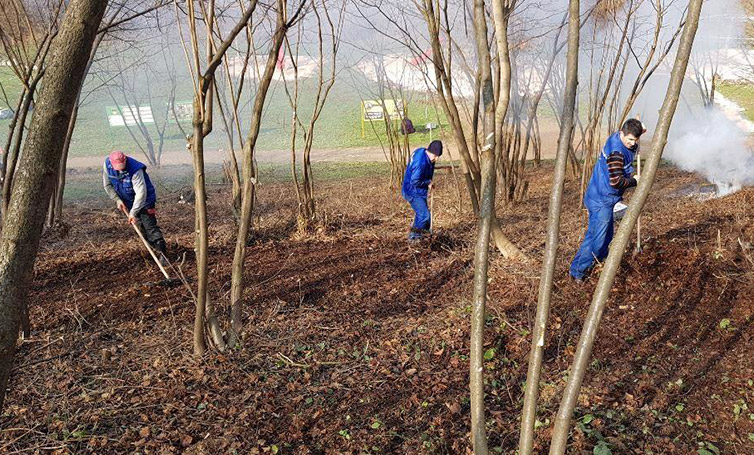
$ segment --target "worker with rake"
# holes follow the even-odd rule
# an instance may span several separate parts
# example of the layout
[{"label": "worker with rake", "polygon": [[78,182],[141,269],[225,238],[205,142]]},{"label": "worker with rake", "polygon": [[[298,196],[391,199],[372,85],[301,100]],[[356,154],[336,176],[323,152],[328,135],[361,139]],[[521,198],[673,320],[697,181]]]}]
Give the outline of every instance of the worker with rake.
[{"label": "worker with rake", "polygon": [[411,227],[408,238],[412,242],[418,241],[430,233],[431,223],[431,214],[427,202],[428,195],[431,190],[435,163],[442,154],[444,146],[440,140],[433,140],[427,148],[421,147],[414,151],[405,172],[402,188],[402,196],[408,202],[415,213],[414,221]]},{"label": "worker with rake", "polygon": [[629,119],[623,125],[620,130],[609,137],[596,163],[584,197],[584,203],[588,210],[589,215],[587,232],[579,249],[570,266],[570,277],[581,283],[598,261],[602,261],[607,257],[609,245],[613,237],[614,225],[614,208],[621,200],[625,190],[638,185],[639,175],[632,176],[634,170],[633,163],[640,136],[646,131],[641,121],[637,119]]},{"label": "worker with rake", "polygon": [[146,165],[126,155],[120,151],[112,151],[105,160],[103,168],[103,186],[111,200],[115,201],[117,208],[127,214],[129,223],[137,226],[146,239],[153,248],[162,254],[160,261],[163,265],[167,263],[166,254],[166,243],[157,222],[155,209],[156,195],[155,189],[146,171]]}]

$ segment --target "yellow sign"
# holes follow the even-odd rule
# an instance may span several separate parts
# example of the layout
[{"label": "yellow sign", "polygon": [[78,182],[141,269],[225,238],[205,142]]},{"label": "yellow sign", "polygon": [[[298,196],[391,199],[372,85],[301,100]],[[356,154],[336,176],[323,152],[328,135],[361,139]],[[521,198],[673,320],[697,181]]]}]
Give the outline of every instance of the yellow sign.
[{"label": "yellow sign", "polygon": [[386,99],[384,100],[366,100],[362,101],[362,114],[361,119],[362,133],[362,137],[364,137],[365,131],[364,125],[366,121],[384,120],[386,115],[389,120],[394,121],[400,121],[404,116],[404,107],[402,99],[395,100],[393,99]]},{"label": "yellow sign", "polygon": [[403,117],[403,104],[402,100],[396,100],[388,99],[386,100],[366,100],[362,102],[363,120],[367,121],[378,120],[382,120],[386,113],[390,119],[399,119]]}]

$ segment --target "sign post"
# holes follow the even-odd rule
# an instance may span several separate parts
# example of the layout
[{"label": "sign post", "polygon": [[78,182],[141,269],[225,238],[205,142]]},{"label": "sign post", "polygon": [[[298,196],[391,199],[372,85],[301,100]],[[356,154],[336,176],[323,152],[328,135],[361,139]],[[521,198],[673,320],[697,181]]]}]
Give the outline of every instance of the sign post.
[{"label": "sign post", "polygon": [[397,120],[399,121],[404,118],[404,107],[402,99],[395,100],[393,99],[386,99],[382,100],[364,100],[361,104],[361,130],[362,138],[365,138],[365,121],[371,122],[377,120],[383,120],[386,118],[392,121]]}]

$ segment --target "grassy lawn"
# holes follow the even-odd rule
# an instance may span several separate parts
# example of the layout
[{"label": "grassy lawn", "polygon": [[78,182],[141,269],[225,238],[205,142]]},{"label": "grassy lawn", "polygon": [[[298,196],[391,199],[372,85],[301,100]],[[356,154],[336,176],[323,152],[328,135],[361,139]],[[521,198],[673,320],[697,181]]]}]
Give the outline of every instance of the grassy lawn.
[{"label": "grassy lawn", "polygon": [[724,96],[744,108],[744,114],[748,120],[754,121],[754,85],[748,84],[721,83],[717,86],[717,90]]},{"label": "grassy lawn", "polygon": [[[367,121],[362,138],[361,113],[360,100],[376,98],[370,92],[371,87],[369,82],[352,77],[344,72],[333,88],[317,124],[313,147],[319,149],[331,149],[349,147],[368,147],[377,146],[386,141],[383,121],[374,122],[374,129]],[[79,110],[78,120],[70,151],[71,156],[98,156],[111,149],[138,152],[139,148],[126,127],[120,126],[110,127],[107,116],[107,107],[116,105],[106,90],[98,87],[99,81],[88,80],[84,90],[85,98]],[[282,82],[273,82],[267,100],[258,143],[259,148],[267,150],[284,150],[290,148],[291,108]],[[412,145],[425,145],[430,139],[429,132],[421,133],[421,128],[429,122],[447,125],[444,115],[436,110],[431,100],[423,94],[406,93],[405,98],[409,115],[418,131],[410,137]],[[20,92],[20,84],[8,68],[0,67],[0,81],[7,95],[7,104],[0,91],[0,107],[14,103]],[[152,106],[153,114],[160,124],[165,113],[166,98],[169,88],[164,81],[153,81],[151,87],[153,97]],[[303,80],[300,89],[299,114],[306,125],[311,114],[314,100],[314,80]],[[212,148],[227,148],[227,139],[220,114],[216,110],[213,131],[206,139],[206,146]],[[185,146],[184,136],[177,124],[170,122],[165,133],[165,150],[182,150]],[[252,88],[246,90],[246,99],[242,101],[241,123],[244,130],[249,127]],[[190,102],[192,98],[192,87],[189,81],[185,81],[177,87],[176,102]],[[0,120],[0,131],[6,132],[11,119]],[[158,136],[154,125],[149,125],[153,141],[157,141]],[[145,143],[134,126],[130,128],[141,144]],[[185,121],[182,125],[185,131],[190,132],[190,123]],[[437,138],[439,132],[435,130],[432,137]],[[88,87],[94,88],[91,94]]]},{"label": "grassy lawn", "polygon": [[[333,162],[321,162],[311,164],[315,182],[343,181],[350,179],[377,177],[388,177],[390,173],[389,164],[382,162],[355,162],[351,163]],[[99,170],[89,169],[85,171],[74,171],[67,175],[64,199],[69,202],[76,201],[81,202],[102,200],[106,198],[102,185],[101,174]],[[191,165],[167,165],[149,172],[152,180],[157,188],[158,196],[176,192],[182,188],[193,187],[193,169]],[[291,169],[289,165],[261,163],[258,168],[259,172],[259,181],[261,185],[272,183],[292,183]],[[225,183],[222,168],[218,165],[207,165],[207,184],[212,185]]]}]

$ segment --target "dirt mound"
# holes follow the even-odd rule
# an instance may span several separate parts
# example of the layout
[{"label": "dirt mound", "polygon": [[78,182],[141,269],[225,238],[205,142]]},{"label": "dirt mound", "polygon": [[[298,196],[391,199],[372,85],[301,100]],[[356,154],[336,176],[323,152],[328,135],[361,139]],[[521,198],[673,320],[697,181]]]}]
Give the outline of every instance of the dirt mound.
[{"label": "dirt mound", "polygon": [[[293,207],[287,187],[265,187],[245,267],[244,349],[196,358],[190,356],[193,306],[188,289],[149,286],[160,277],[124,222],[108,209],[75,209],[67,235],[47,238],[36,268],[30,307],[35,333],[22,344],[1,424],[0,452],[115,453],[456,454],[469,452],[468,343],[475,225],[467,209],[459,212],[451,176],[442,176],[435,202],[435,236],[420,245],[407,244],[408,206],[377,180],[323,184],[323,228],[305,239],[293,235]],[[704,200],[666,196],[698,180],[693,176],[664,168],[643,219],[644,252],[626,256],[605,315],[576,414],[578,423],[572,437],[573,454],[601,445],[617,453],[688,454],[712,446],[726,453],[753,453],[754,409],[754,349],[751,345],[754,191],[746,190],[724,198]],[[539,265],[513,264],[492,255],[486,335],[487,412],[490,447],[505,454],[515,450],[531,323],[535,311]],[[581,286],[565,279],[568,262],[583,234],[585,215],[578,207],[577,182],[568,182],[544,378],[537,436],[538,450],[543,451],[596,279]],[[500,208],[503,231],[533,258],[542,257],[551,169],[532,171],[529,200],[518,206]],[[217,188],[212,197],[210,279],[212,298],[226,315],[234,231],[225,191]],[[193,277],[192,208],[186,204],[159,206],[172,258],[185,258],[181,270]]]}]

